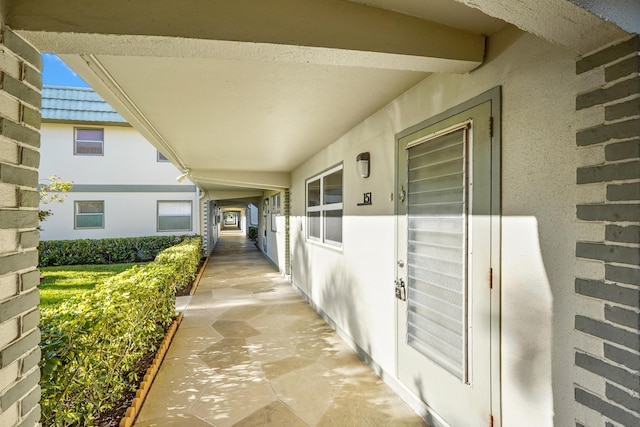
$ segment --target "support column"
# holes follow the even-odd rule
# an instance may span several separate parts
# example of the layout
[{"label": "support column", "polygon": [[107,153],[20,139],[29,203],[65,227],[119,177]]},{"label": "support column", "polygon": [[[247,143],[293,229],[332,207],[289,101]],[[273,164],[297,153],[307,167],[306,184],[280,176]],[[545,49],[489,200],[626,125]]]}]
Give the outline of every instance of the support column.
[{"label": "support column", "polygon": [[286,276],[291,277],[291,259],[290,236],[290,214],[291,210],[290,193],[290,189],[284,190],[283,205],[283,213],[285,220],[285,264],[283,272]]},{"label": "support column", "polygon": [[210,241],[210,222],[211,216],[210,211],[211,207],[211,203],[208,199],[204,199],[204,202],[201,204],[202,208],[202,231],[201,233],[203,240],[202,248],[203,256],[207,256],[211,254]]},{"label": "support column", "polygon": [[34,426],[40,420],[40,389],[39,385],[40,373],[38,366],[40,351],[38,344],[40,340],[38,303],[39,293],[37,286],[39,282],[38,261],[38,215],[39,195],[37,191],[40,137],[40,118],[42,60],[37,50],[7,27],[2,27],[0,47],[0,426]]},{"label": "support column", "polygon": [[587,153],[585,157],[595,159],[591,164],[577,169],[577,181],[580,194],[596,194],[604,201],[577,205],[577,220],[601,226],[601,237],[596,241],[577,241],[576,246],[576,257],[598,263],[601,277],[580,277],[575,280],[576,304],[575,329],[579,332],[578,345],[582,347],[575,350],[575,363],[578,374],[574,392],[578,407],[576,426],[611,427],[615,425],[640,426],[640,113],[640,40],[637,35],[629,40],[584,57],[576,63],[576,71],[582,80],[592,85],[576,97],[576,111],[590,117],[595,126],[577,131],[576,140],[579,149]]}]

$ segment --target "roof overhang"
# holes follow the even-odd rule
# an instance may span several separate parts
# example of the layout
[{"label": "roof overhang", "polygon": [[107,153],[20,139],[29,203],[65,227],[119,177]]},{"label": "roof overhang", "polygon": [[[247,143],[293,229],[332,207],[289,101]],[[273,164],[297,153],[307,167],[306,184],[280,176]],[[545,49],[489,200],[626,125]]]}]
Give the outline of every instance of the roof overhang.
[{"label": "roof overhang", "polygon": [[625,31],[567,0],[369,0],[355,1],[333,0],[206,1],[140,0],[8,0],[6,23],[42,51],[61,54],[62,58],[130,123],[202,189],[226,198],[241,190],[262,191],[289,187],[291,171],[431,73],[467,73],[482,64],[486,37],[510,23],[581,55],[629,36]]}]

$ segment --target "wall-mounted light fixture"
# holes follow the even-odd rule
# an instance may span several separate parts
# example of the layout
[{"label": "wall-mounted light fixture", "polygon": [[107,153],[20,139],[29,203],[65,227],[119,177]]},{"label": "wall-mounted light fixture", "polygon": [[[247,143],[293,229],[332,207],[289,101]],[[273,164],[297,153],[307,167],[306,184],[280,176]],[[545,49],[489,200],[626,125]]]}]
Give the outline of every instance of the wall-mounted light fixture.
[{"label": "wall-mounted light fixture", "polygon": [[177,183],[183,183],[187,177],[189,173],[188,169],[187,171],[177,177],[176,176],[176,180],[179,182]]},{"label": "wall-mounted light fixture", "polygon": [[369,177],[370,173],[370,152],[364,152],[359,154],[358,154],[356,159],[358,174],[363,178]]}]

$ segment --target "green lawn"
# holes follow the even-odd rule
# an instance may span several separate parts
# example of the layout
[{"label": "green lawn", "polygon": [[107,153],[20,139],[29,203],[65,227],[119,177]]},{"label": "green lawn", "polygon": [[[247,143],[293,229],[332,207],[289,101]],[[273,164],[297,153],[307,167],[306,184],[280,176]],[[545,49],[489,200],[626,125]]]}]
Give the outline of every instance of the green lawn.
[{"label": "green lawn", "polygon": [[39,286],[40,291],[41,307],[57,305],[72,296],[81,294],[94,288],[96,284],[101,283],[113,276],[118,274],[134,265],[133,263],[128,263],[124,264],[60,266],[39,268],[44,279]]}]

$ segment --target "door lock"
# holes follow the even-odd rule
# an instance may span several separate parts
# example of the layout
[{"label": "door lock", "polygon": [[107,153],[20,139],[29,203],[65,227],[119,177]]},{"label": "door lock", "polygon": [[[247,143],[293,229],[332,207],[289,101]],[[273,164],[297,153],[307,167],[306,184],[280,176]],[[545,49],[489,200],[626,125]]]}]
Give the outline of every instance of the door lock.
[{"label": "door lock", "polygon": [[404,281],[402,278],[395,280],[395,297],[400,300],[402,301],[406,301],[406,289]]}]

